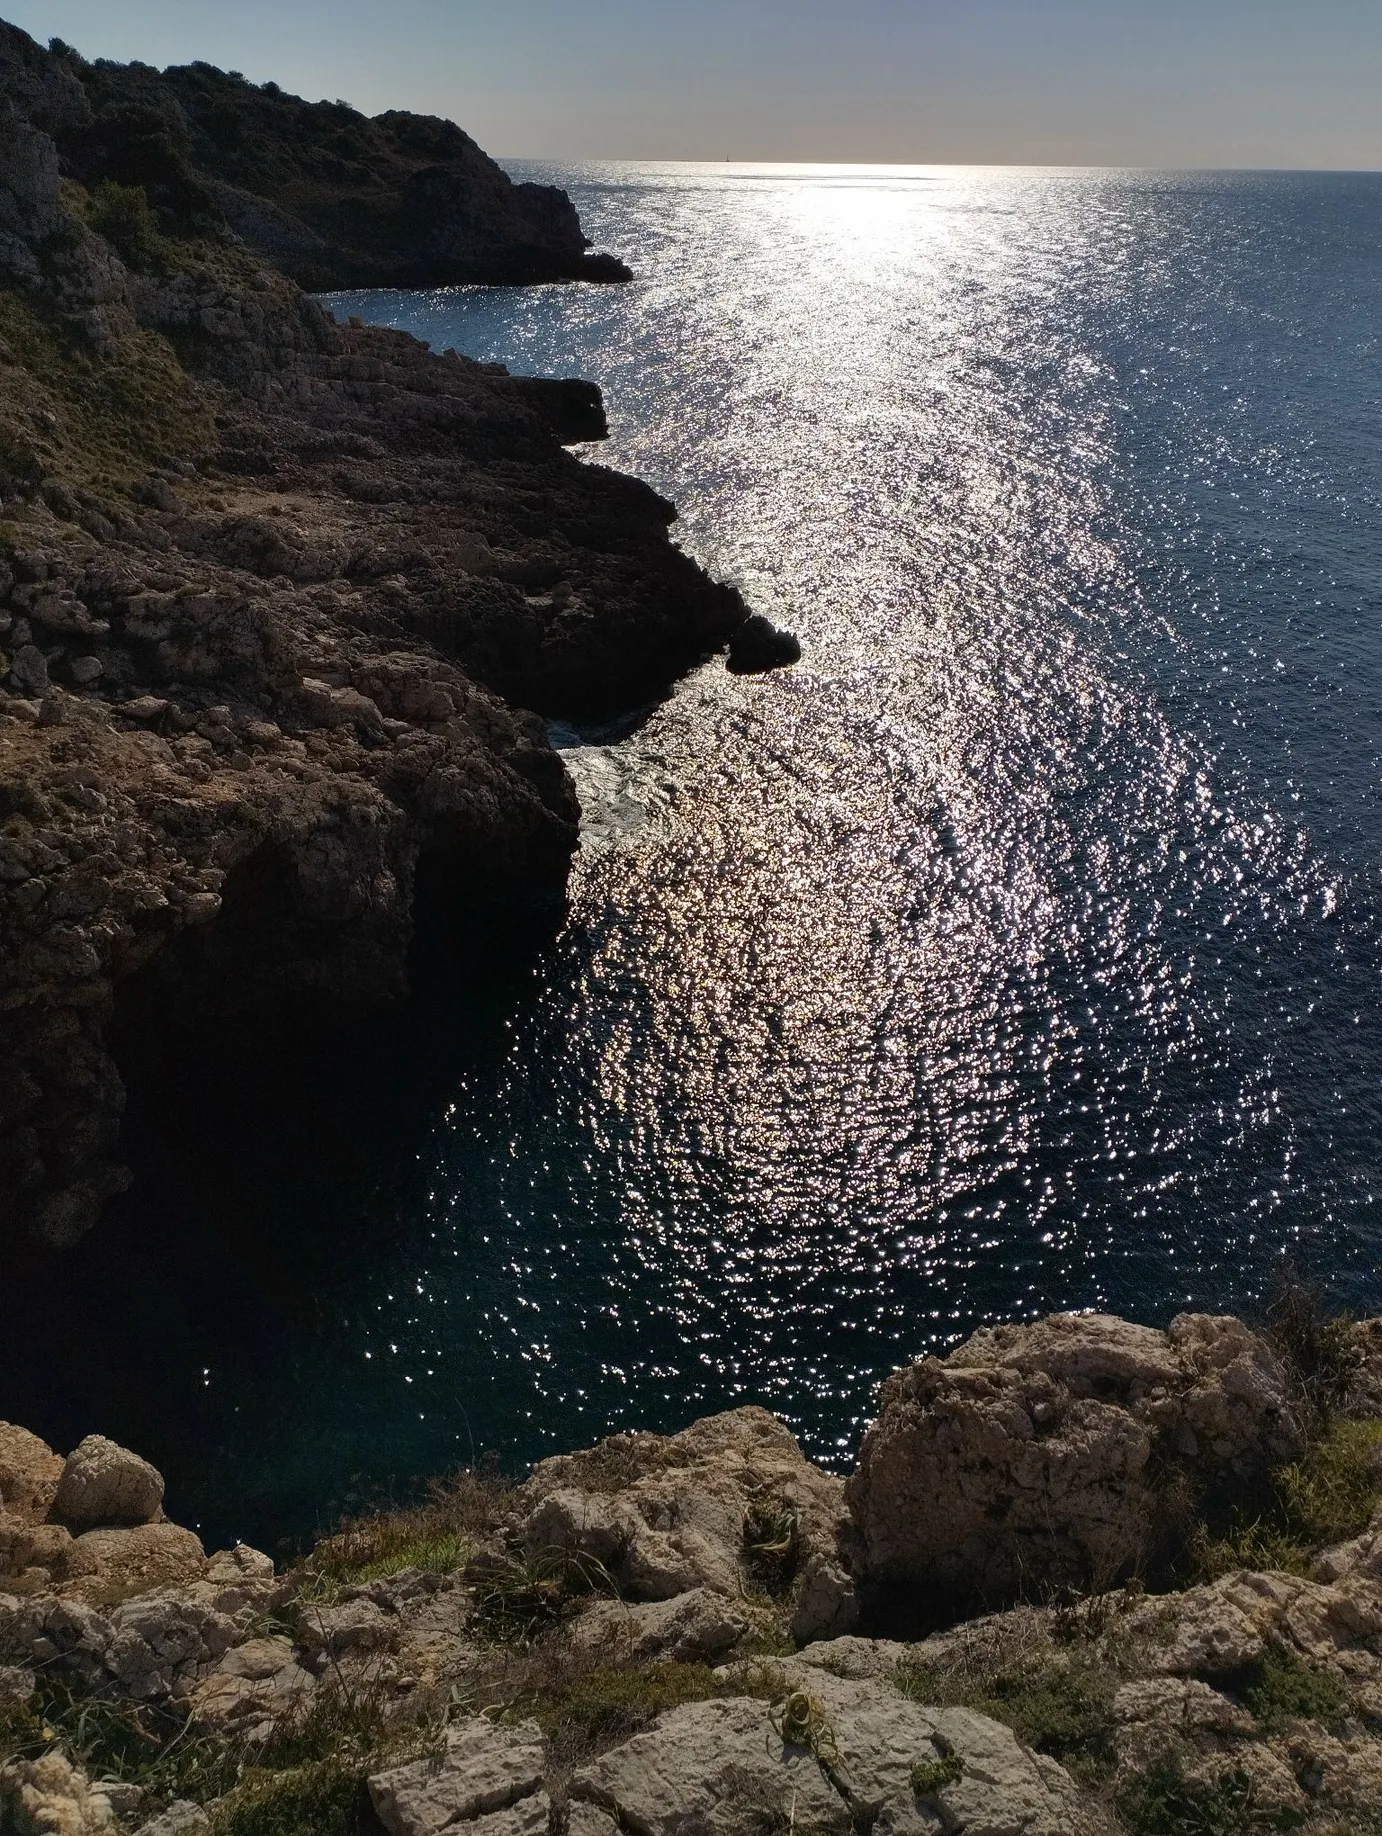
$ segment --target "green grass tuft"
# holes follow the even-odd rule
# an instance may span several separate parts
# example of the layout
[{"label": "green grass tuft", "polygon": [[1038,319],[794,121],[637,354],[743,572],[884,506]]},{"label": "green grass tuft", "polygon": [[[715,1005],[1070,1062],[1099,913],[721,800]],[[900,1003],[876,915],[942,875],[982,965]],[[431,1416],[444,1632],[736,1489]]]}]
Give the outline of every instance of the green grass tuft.
[{"label": "green grass tuft", "polygon": [[360,1766],[327,1760],[280,1773],[254,1773],[217,1807],[211,1820],[211,1836],[357,1836],[376,1828]]},{"label": "green grass tuft", "polygon": [[1277,1469],[1272,1478],[1274,1500],[1269,1512],[1251,1522],[1236,1521],[1225,1536],[1213,1537],[1202,1525],[1190,1540],[1189,1563],[1192,1580],[1211,1580],[1240,1568],[1276,1570],[1309,1575],[1314,1551],[1362,1533],[1382,1500],[1382,1421],[1336,1419],[1320,1434],[1300,1461]]},{"label": "green grass tuft", "polygon": [[1277,1733],[1299,1720],[1312,1720],[1337,1733],[1349,1717],[1349,1695],[1341,1679],[1327,1671],[1307,1667],[1291,1654],[1269,1652],[1255,1669],[1254,1675],[1241,1691],[1246,1706],[1267,1733]]},{"label": "green grass tuft", "polygon": [[911,1789],[918,1798],[932,1797],[963,1777],[964,1763],[961,1757],[952,1751],[947,1751],[930,1760],[917,1762],[910,1768],[909,1779]]},{"label": "green grass tuft", "polygon": [[1118,1808],[1130,1836],[1248,1836],[1254,1832],[1297,1830],[1307,1820],[1299,1813],[1287,1810],[1269,1810],[1259,1805],[1251,1779],[1241,1771],[1228,1771],[1211,1780],[1189,1779],[1174,1762],[1168,1762],[1131,1781],[1119,1795]]}]

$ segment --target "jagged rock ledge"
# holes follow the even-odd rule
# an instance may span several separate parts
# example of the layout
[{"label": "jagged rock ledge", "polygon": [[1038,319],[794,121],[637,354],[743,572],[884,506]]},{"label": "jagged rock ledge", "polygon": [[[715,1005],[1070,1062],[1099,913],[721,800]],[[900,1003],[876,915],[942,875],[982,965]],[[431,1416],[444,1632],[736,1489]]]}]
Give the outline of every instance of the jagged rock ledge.
[{"label": "jagged rock ledge", "polygon": [[[590,383],[517,378],[384,330],[339,325],[207,210],[200,133],[168,126],[166,95],[242,94],[246,86],[201,69],[167,75],[83,63],[0,26],[0,1239],[22,1229],[57,1247],[75,1242],[128,1179],[118,1148],[126,1086],[109,1047],[113,1019],[154,1038],[190,1021],[210,1035],[311,1026],[375,1009],[401,995],[420,870],[457,905],[505,889],[560,900],[577,834],[577,799],[539,716],[588,717],[639,707],[732,638],[749,616],[739,594],[708,579],[668,538],[674,508],[645,486],[562,450],[605,435],[603,403]],[[256,90],[256,122],[306,107]],[[205,130],[242,147],[213,105]]]},{"label": "jagged rock ledge", "polygon": [[24,1430],[0,1426],[0,1828],[78,1836],[129,1828],[236,1836],[285,1827],[329,1836],[381,1825],[389,1836],[609,1836],[760,1835],[766,1829],[960,1831],[966,1836],[1151,1836],[1296,1827],[1320,1836],[1371,1829],[1382,1786],[1382,1321],[1263,1336],[1234,1319],[1189,1315],[1160,1331],[1101,1316],[1066,1316],[978,1334],[946,1360],[926,1359],[891,1379],[848,1482],[811,1466],[781,1421],[748,1406],[669,1435],[629,1433],[539,1464],[521,1486],[460,1474],[411,1511],[352,1523],[285,1574],[244,1546],[207,1558],[193,1536],[162,1519],[160,1479],[143,1460],[93,1435],[64,1462]]}]

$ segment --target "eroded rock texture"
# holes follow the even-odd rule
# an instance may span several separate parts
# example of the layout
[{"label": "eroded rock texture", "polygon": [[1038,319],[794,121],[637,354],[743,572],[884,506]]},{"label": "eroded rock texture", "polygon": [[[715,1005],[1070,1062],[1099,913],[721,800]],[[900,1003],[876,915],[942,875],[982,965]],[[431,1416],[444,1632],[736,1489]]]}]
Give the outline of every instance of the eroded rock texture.
[{"label": "eroded rock texture", "polygon": [[1174,1537],[1188,1500],[1227,1487],[1248,1498],[1272,1464],[1291,1458],[1303,1444],[1282,1367],[1265,1342],[1236,1319],[1184,1314],[1165,1332],[1105,1316],[1056,1315],[1035,1324],[984,1329],[945,1359],[927,1358],[888,1379],[847,1490],[860,1538],[858,1573],[878,1587],[906,1590],[913,1601],[931,1594],[940,1617],[966,1604],[996,1605],[1066,1587],[1104,1587],[1157,1561],[1159,1541]]}]

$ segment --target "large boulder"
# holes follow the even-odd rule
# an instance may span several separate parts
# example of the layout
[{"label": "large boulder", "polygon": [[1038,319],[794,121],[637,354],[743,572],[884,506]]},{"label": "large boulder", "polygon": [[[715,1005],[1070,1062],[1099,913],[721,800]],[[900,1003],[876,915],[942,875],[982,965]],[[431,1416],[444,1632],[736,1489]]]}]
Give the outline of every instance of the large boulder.
[{"label": "large boulder", "polygon": [[151,1464],[104,1436],[92,1435],[85,1438],[69,1456],[59,1482],[52,1509],[54,1517],[74,1529],[138,1525],[152,1523],[159,1516],[164,1492],[163,1478]]},{"label": "large boulder", "polygon": [[1056,1315],[1029,1326],[985,1328],[945,1360],[928,1358],[896,1374],[882,1387],[880,1415],[867,1434],[846,1494],[859,1536],[856,1573],[873,1586],[906,1593],[918,1617],[943,1618],[977,1602],[993,1605],[1062,1587],[1107,1586],[1159,1557],[1178,1535],[1187,1495],[1251,1491],[1271,1465],[1299,1453],[1302,1443],[1282,1367],[1265,1343],[1236,1319],[1186,1314],[1163,1332],[1105,1316]]},{"label": "large boulder", "polygon": [[604,1566],[623,1598],[644,1602],[668,1601],[701,1589],[738,1601],[747,1593],[776,1593],[784,1599],[794,1637],[802,1642],[851,1630],[857,1610],[840,1540],[847,1532],[842,1481],[808,1463],[786,1425],[761,1408],[747,1407],[702,1419],[677,1435],[633,1434],[612,1437],[587,1451],[545,1460],[535,1467],[527,1488],[528,1511],[522,1537],[532,1553],[561,1547]]},{"label": "large boulder", "polygon": [[203,1546],[192,1531],[167,1522],[88,1531],[72,1539],[53,1566],[61,1591],[109,1601],[201,1580],[207,1568]]},{"label": "large boulder", "polygon": [[63,1459],[37,1436],[13,1424],[0,1421],[0,1513],[26,1523],[38,1523],[47,1516],[64,1472]]}]

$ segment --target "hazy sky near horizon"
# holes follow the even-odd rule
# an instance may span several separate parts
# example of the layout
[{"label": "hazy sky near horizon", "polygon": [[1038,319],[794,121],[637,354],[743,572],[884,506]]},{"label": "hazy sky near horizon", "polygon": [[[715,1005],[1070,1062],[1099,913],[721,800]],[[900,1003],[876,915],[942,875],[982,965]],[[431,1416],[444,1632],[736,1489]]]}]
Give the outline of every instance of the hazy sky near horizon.
[{"label": "hazy sky near horizon", "polygon": [[201,58],[312,97],[342,97],[370,113],[397,106],[452,116],[498,156],[1363,168],[1382,168],[1382,0],[852,0],[391,0],[53,0],[0,0],[0,14],[44,41],[58,34],[86,54],[167,64]]}]

